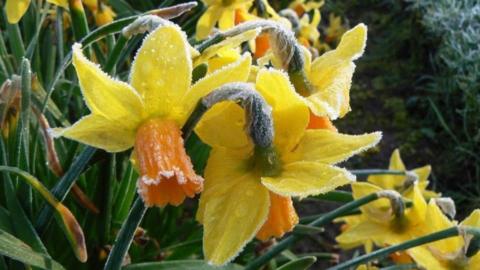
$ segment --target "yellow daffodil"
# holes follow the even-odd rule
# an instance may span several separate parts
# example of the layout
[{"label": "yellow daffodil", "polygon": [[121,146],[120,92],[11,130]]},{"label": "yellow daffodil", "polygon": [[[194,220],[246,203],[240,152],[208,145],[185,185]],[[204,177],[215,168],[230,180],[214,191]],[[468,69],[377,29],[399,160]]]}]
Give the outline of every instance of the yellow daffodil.
[{"label": "yellow daffodil", "polygon": [[310,18],[307,13],[301,17],[300,22],[300,28],[298,34],[297,34],[299,42],[303,45],[307,47],[309,47],[315,43],[320,38],[320,34],[318,30],[318,26],[320,22],[321,16],[320,18],[320,13],[318,9],[315,9],[311,20],[310,22]]},{"label": "yellow daffodil", "polygon": [[218,21],[218,26],[220,30],[224,30],[232,28],[235,24],[235,14],[237,9],[246,10],[251,4],[253,0],[203,0],[208,9],[205,12],[200,18],[197,24],[196,33],[196,38],[200,40],[206,38],[211,32],[214,27]]},{"label": "yellow daffodil", "polygon": [[112,10],[112,8],[106,5],[102,4],[101,3],[101,7],[92,11],[94,15],[96,26],[101,26],[112,22],[117,14]]},{"label": "yellow daffodil", "polygon": [[274,146],[280,158],[281,168],[273,175],[265,175],[259,167],[253,144],[246,135],[244,128],[246,122],[245,115],[239,106],[231,102],[218,104],[205,114],[196,131],[202,140],[213,147],[205,172],[205,188],[201,196],[197,218],[204,226],[204,255],[210,263],[217,265],[226,263],[236,256],[254,236],[262,240],[272,237],[280,237],[286,232],[290,231],[298,221],[298,217],[293,207],[290,196],[303,197],[327,192],[353,181],[355,177],[346,170],[334,165],[365,149],[375,145],[381,138],[380,132],[356,136],[341,134],[327,130],[306,130],[309,119],[309,111],[303,100],[295,92],[286,75],[278,70],[261,69],[258,73],[255,87],[272,107],[274,131]]},{"label": "yellow daffodil", "polygon": [[[413,205],[409,208],[406,208],[401,216],[392,215],[392,208],[388,199],[382,198],[371,203],[361,207],[362,214],[365,218],[339,235],[336,239],[340,244],[347,246],[353,246],[356,244],[363,244],[371,241],[379,246],[383,246],[397,244],[425,234],[424,227],[428,222],[426,219],[426,213],[427,205],[417,184],[415,182],[405,194],[405,198],[410,199]],[[382,189],[369,183],[362,182],[352,183],[353,198],[358,199],[369,194],[381,191]]]},{"label": "yellow daffodil", "polygon": [[[466,256],[467,247],[470,240],[469,236],[461,235],[462,236],[452,237],[413,248],[408,250],[408,252],[419,266],[427,270],[467,270],[480,269],[480,253],[477,253],[470,257]],[[428,233],[432,233],[452,227],[457,225],[457,223],[447,218],[442,212],[433,199],[429,203],[427,213],[428,226],[425,228]],[[464,221],[460,223],[460,226],[480,227],[480,210],[474,210]]]},{"label": "yellow daffodil", "polygon": [[310,109],[315,116],[327,116],[333,120],[343,116],[350,111],[349,98],[349,92],[352,78],[355,68],[354,60],[359,58],[363,53],[366,44],[367,32],[367,28],[364,24],[360,24],[344,34],[341,41],[336,49],[325,53],[312,62],[310,53],[305,49],[306,58],[304,68],[312,87],[311,93],[301,93],[306,99]]},{"label": "yellow daffodil", "polygon": [[[10,24],[13,24],[18,23],[23,16],[26,12],[31,2],[31,0],[6,0],[6,6],[5,4],[6,9],[7,19]],[[47,2],[66,8],[68,7],[68,1],[66,0],[47,0]]]},{"label": "yellow daffodil", "polygon": [[361,265],[357,267],[356,270],[379,270],[379,268],[374,266],[366,265]]},{"label": "yellow daffodil", "polygon": [[[367,181],[380,187],[383,189],[388,189],[395,190],[401,193],[405,188],[405,181],[407,178],[407,176],[399,175],[370,175],[367,180]],[[429,183],[428,178],[430,174],[431,170],[431,165],[427,165],[422,167],[411,170],[418,178],[418,185],[421,191],[425,198],[438,197],[438,194],[432,191],[426,190]],[[401,158],[399,150],[395,149],[390,158],[390,161],[388,169],[390,170],[407,171],[407,170]]]},{"label": "yellow daffodil", "polygon": [[301,0],[295,0],[290,3],[289,8],[294,10],[297,14],[299,17],[312,10],[321,8],[324,4],[324,1],[318,1],[320,2],[315,1]]},{"label": "yellow daffodil", "polygon": [[340,16],[335,16],[335,14],[331,13],[329,15],[329,25],[326,30],[325,33],[326,31],[325,41],[329,43],[331,42],[338,41],[343,34],[348,30],[343,26],[342,21]]},{"label": "yellow daffodil", "polygon": [[245,81],[249,74],[251,59],[247,54],[238,61],[212,73],[191,86],[192,66],[190,48],[185,35],[178,26],[170,23],[155,29],[144,41],[132,65],[129,84],[111,78],[83,55],[79,43],[73,46],[73,61],[78,77],[83,96],[91,114],[84,117],[70,127],[54,130],[55,136],[63,136],[111,152],[118,152],[134,147],[134,158],[140,172],[138,183],[138,190],[147,206],[163,206],[169,203],[175,205],[180,204],[186,196],[192,197],[202,189],[203,179],[194,172],[191,162],[185,151],[180,130],[199,99],[212,90],[226,83],[236,81]]}]

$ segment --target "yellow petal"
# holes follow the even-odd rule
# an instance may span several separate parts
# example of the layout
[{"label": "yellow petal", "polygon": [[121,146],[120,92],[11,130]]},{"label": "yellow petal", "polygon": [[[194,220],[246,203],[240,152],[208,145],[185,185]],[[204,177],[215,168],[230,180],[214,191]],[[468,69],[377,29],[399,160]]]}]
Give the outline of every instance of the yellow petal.
[{"label": "yellow petal", "polygon": [[221,16],[223,11],[223,9],[216,6],[210,6],[200,18],[197,23],[196,30],[196,39],[199,40],[205,39],[211,32],[217,22]]},{"label": "yellow petal", "polygon": [[348,229],[337,237],[336,236],[336,241],[342,245],[351,246],[363,244],[367,243],[369,241],[373,241],[378,244],[386,241],[384,240],[392,235],[387,226],[367,220]]},{"label": "yellow petal", "polygon": [[110,152],[118,152],[126,150],[133,146],[135,139],[135,126],[121,118],[115,120],[107,119],[103,116],[91,114],[82,118],[70,127],[53,129],[52,132],[55,137],[59,137],[62,136]]},{"label": "yellow petal", "polygon": [[267,218],[270,203],[268,190],[261,185],[258,178],[242,167],[238,157],[234,158],[228,152],[220,150],[219,152],[212,152],[206,170],[204,191],[201,196],[201,213],[199,217],[204,227],[203,247],[205,256],[209,263],[216,265],[223,265],[233,259],[255,235]]},{"label": "yellow petal", "polygon": [[367,29],[365,25],[360,24],[344,34],[337,48],[324,54],[313,62],[308,77],[315,88],[316,92],[308,97],[309,105],[313,113],[319,116],[323,116],[327,115],[333,119],[344,116],[350,110],[349,99],[349,92],[352,78],[355,67],[353,61],[362,55],[365,47]]},{"label": "yellow petal", "polygon": [[232,37],[230,37],[216,44],[211,46],[204,50],[200,56],[194,59],[194,66],[198,65],[205,62],[216,55],[226,51],[230,49],[237,48],[244,42],[255,39],[255,38],[259,33],[260,29],[251,29],[253,30],[246,31],[242,33]]},{"label": "yellow petal", "polygon": [[390,170],[396,170],[405,171],[406,169],[404,164],[401,158],[400,153],[398,149],[395,149],[390,158],[390,162],[389,167]]},{"label": "yellow petal", "polygon": [[[398,190],[403,187],[404,182],[406,177],[403,175],[372,175],[368,177],[367,181],[376,185],[384,189],[389,189]],[[406,169],[400,156],[399,150],[395,149],[390,158],[389,169],[394,170],[405,171]]]},{"label": "yellow petal", "polygon": [[143,98],[148,115],[161,116],[167,116],[175,106],[179,104],[180,100],[190,87],[192,67],[190,52],[190,47],[186,39],[185,33],[177,26],[173,24],[169,24],[164,26],[159,27],[146,37],[134,60],[131,71],[130,78],[132,86],[136,89]]},{"label": "yellow petal", "polygon": [[208,67],[207,74],[213,73],[215,71],[223,67],[235,62],[239,60],[241,56],[239,51],[240,50],[231,48],[232,49],[227,49],[219,51],[216,56],[213,57],[208,60]]},{"label": "yellow petal", "polygon": [[325,164],[313,162],[294,162],[283,166],[281,175],[274,177],[262,177],[262,184],[266,186],[271,191],[284,196],[291,196],[306,197],[312,195],[322,194],[334,190],[336,188],[355,181],[355,176],[346,170],[341,168],[332,166]]},{"label": "yellow petal", "polygon": [[284,158],[290,161],[304,160],[305,161],[315,161],[329,164],[333,164],[341,162],[349,158],[354,155],[374,146],[379,142],[382,136],[380,132],[358,135],[348,135],[321,129],[317,129],[315,130],[306,130],[298,145],[291,153]]},{"label": "yellow petal", "polygon": [[30,4],[31,0],[7,0],[6,3],[6,12],[8,21],[10,24],[14,24],[18,23],[23,16],[27,10]]},{"label": "yellow petal", "polygon": [[427,181],[429,176],[431,172],[431,166],[429,165],[427,165],[420,168],[414,169],[413,171],[418,177],[418,181],[421,182],[425,182]]},{"label": "yellow petal", "polygon": [[58,6],[60,6],[66,9],[68,8],[68,1],[66,0],[47,0],[47,2],[54,4]]},{"label": "yellow petal", "polygon": [[[365,214],[369,219],[374,220],[380,222],[387,222],[393,218],[391,209],[391,205],[389,200],[385,198],[381,198],[361,207],[360,208],[363,214]],[[370,194],[378,192],[382,190],[380,187],[364,182],[356,182],[351,184],[353,199],[359,199]]]},{"label": "yellow petal", "polygon": [[480,269],[480,253],[476,252],[478,253],[471,257],[470,256],[469,263],[469,268],[467,269]]},{"label": "yellow petal", "polygon": [[272,69],[261,69],[257,76],[256,88],[261,94],[272,108],[272,114],[274,122],[274,127],[275,133],[274,142],[280,151],[289,151],[298,143],[308,124],[309,120],[309,112],[308,108],[304,102],[303,98],[298,95],[289,81],[288,76],[280,71]]},{"label": "yellow petal", "polygon": [[[427,226],[425,226],[426,232],[428,234],[450,228],[456,224],[447,217],[445,215],[437,205],[433,199],[428,203],[426,215]],[[464,246],[464,242],[462,237],[452,237],[441,240],[433,242],[428,245],[434,248],[439,251],[443,253],[455,253],[460,250]]]},{"label": "yellow petal", "polygon": [[461,222],[461,225],[466,226],[470,226],[480,228],[480,210],[478,209],[476,209],[466,218]]},{"label": "yellow petal", "polygon": [[[430,251],[427,244],[423,246],[420,246],[407,250],[407,252],[418,265],[426,269],[427,270],[450,270],[451,268],[444,264],[435,256]],[[474,269],[476,268],[472,268],[470,269]]]},{"label": "yellow petal", "polygon": [[[242,177],[247,173],[249,166],[249,158],[251,154],[248,148],[237,149],[235,150],[223,148],[213,148],[210,153],[204,175],[206,179],[213,179],[204,182],[204,189],[202,194],[206,197],[214,196],[214,193],[223,194],[229,189],[228,182],[225,186],[223,183],[229,179],[238,179]],[[200,223],[203,223],[205,200],[201,196],[199,203],[199,207],[197,211],[197,216],[196,216]],[[231,168],[227,170],[221,168]]]},{"label": "yellow petal", "polygon": [[195,129],[196,134],[200,137],[203,142],[213,147],[241,148],[250,145],[250,140],[245,131],[245,123],[246,123],[244,110],[238,105],[231,101],[223,102],[214,106],[208,111],[204,115],[201,120],[197,125]]},{"label": "yellow petal", "polygon": [[128,84],[114,79],[102,71],[99,66],[88,60],[83,54],[81,49],[81,45],[77,43],[73,47],[73,59],[72,61],[76,71],[83,96],[88,107],[93,114],[100,115],[104,118],[114,120],[124,116],[126,121],[139,123],[142,112],[142,103],[141,99],[135,90]]},{"label": "yellow petal", "polygon": [[405,214],[409,220],[413,224],[418,224],[424,221],[426,216],[427,208],[427,204],[425,200],[417,183],[415,183],[412,187],[407,190],[404,195],[406,198],[412,200],[413,206],[405,210]]},{"label": "yellow petal", "polygon": [[225,9],[220,17],[218,26],[220,30],[227,30],[235,26],[235,9],[231,8],[226,8],[228,9]]},{"label": "yellow petal", "polygon": [[227,83],[236,82],[245,82],[248,78],[250,72],[251,62],[251,56],[248,54],[244,54],[240,60],[224,67],[210,74],[196,82],[183,98],[182,102],[183,106],[183,117],[181,120],[183,123],[193,110],[200,99],[214,90]]}]

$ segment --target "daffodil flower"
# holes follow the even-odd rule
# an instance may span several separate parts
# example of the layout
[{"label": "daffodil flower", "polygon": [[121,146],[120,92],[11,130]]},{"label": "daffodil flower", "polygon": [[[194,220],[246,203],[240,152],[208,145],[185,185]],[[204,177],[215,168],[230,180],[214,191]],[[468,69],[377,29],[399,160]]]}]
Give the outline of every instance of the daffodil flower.
[{"label": "daffodil flower", "polygon": [[[31,0],[6,0],[6,9],[7,19],[10,24],[17,24],[26,12],[29,6],[30,6]],[[47,2],[66,8],[68,7],[68,3],[67,0],[47,0]]]},{"label": "daffodil flower", "polygon": [[342,21],[340,16],[335,16],[335,14],[330,12],[329,17],[329,25],[326,30],[325,33],[326,31],[325,41],[328,42],[338,41],[339,38],[346,32],[346,28],[342,25]]},{"label": "daffodil flower", "polygon": [[326,116],[333,120],[343,116],[350,111],[349,94],[352,78],[355,68],[353,61],[357,59],[363,54],[366,43],[367,33],[367,28],[364,24],[360,24],[349,31],[345,33],[336,49],[325,53],[312,62],[310,53],[305,49],[305,62],[304,67],[307,77],[311,84],[311,93],[301,93],[306,99],[310,109],[315,116]]},{"label": "daffodil flower", "polygon": [[289,8],[294,10],[297,14],[299,17],[312,10],[321,8],[324,4],[324,1],[318,1],[320,2],[315,1],[301,0],[295,0],[290,3]]},{"label": "daffodil flower", "polygon": [[[467,248],[471,238],[466,235],[461,235],[456,237],[452,237],[413,248],[408,250],[409,254],[418,265],[427,270],[461,270],[480,269],[480,252],[468,257],[466,254]],[[425,227],[428,234],[432,233],[452,227],[457,225],[457,222],[451,220],[444,215],[433,199],[429,203],[427,211],[427,217],[428,223]],[[460,223],[460,226],[480,227],[480,210],[476,209],[465,220]]]},{"label": "daffodil flower", "polygon": [[346,170],[334,165],[365,149],[375,145],[381,138],[380,132],[356,136],[346,135],[326,130],[306,130],[309,119],[309,110],[300,96],[296,94],[286,75],[278,70],[261,69],[258,73],[255,87],[272,108],[274,135],[273,146],[280,158],[278,172],[266,174],[262,169],[258,153],[244,130],[246,119],[240,107],[231,102],[219,103],[206,113],[195,130],[202,140],[213,147],[206,167],[204,191],[201,196],[197,218],[204,226],[204,253],[209,262],[216,265],[224,264],[234,258],[253,237],[263,240],[273,237],[279,237],[291,230],[299,220],[291,200],[292,196],[301,198],[330,191],[355,180],[354,176]]},{"label": "daffodil flower", "polygon": [[[401,193],[405,188],[407,176],[399,175],[370,175],[367,179],[367,181],[380,187],[383,189],[388,189],[395,190]],[[428,178],[430,174],[431,170],[431,166],[427,165],[422,167],[416,168],[410,171],[412,173],[418,177],[418,185],[421,191],[425,198],[432,198],[437,197],[440,195],[432,191],[426,189],[429,183]],[[403,171],[406,172],[407,170],[401,158],[399,150],[395,149],[390,158],[390,161],[388,169],[391,170]]]},{"label": "daffodil flower", "polygon": [[[393,215],[391,204],[387,199],[383,198],[370,203],[361,207],[363,218],[356,224],[350,227],[336,238],[337,242],[343,245],[352,247],[356,244],[368,244],[369,240],[373,242],[378,246],[383,246],[397,244],[420,236],[425,234],[424,228],[429,222],[426,218],[427,204],[418,186],[415,182],[403,196],[412,201],[412,207],[405,209],[403,214],[399,216]],[[357,199],[369,194],[381,191],[382,189],[369,183],[362,182],[352,183],[353,198]]]},{"label": "daffodil flower", "polygon": [[218,21],[218,26],[220,30],[224,30],[232,28],[235,24],[235,15],[237,9],[241,9],[246,10],[251,4],[253,0],[203,0],[208,9],[204,13],[200,18],[197,24],[196,31],[196,38],[199,40],[206,38],[211,32],[214,27]]},{"label": "daffodil flower", "polygon": [[245,55],[238,61],[222,68],[200,80],[191,87],[192,64],[190,47],[184,34],[178,26],[168,22],[156,29],[146,37],[132,65],[130,76],[130,84],[111,78],[83,55],[79,44],[73,45],[73,61],[85,101],[91,112],[70,127],[52,131],[56,137],[63,136],[111,152],[119,152],[134,147],[134,160],[139,169],[138,190],[147,206],[163,206],[169,204],[178,205],[184,200],[185,196],[192,197],[202,189],[203,179],[194,172],[191,162],[185,151],[181,131],[182,126],[200,98],[221,85],[235,81],[245,81],[249,74],[251,59],[249,55]]},{"label": "daffodil flower", "polygon": [[310,22],[310,16],[307,14],[303,15],[300,21],[299,31],[297,37],[300,43],[305,46],[309,47],[315,43],[320,38],[320,34],[318,30],[318,26],[321,18],[319,10],[315,9],[312,17]]}]

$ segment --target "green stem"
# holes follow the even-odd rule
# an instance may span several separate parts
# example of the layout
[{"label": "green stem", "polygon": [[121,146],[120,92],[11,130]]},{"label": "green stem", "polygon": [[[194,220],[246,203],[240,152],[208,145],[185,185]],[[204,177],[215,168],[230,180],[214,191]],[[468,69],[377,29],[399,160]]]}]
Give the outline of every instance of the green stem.
[{"label": "green stem", "polygon": [[105,265],[104,270],[117,270],[121,269],[122,263],[127,252],[133,240],[134,235],[137,228],[140,224],[143,217],[147,209],[144,204],[141,198],[138,196],[133,205],[127,218],[124,222],[118,234],[117,238],[113,247],[108,257],[107,261]]},{"label": "green stem", "polygon": [[[307,225],[312,226],[321,226],[333,220],[339,216],[343,215],[361,206],[369,203],[379,198],[376,192],[356,200],[348,203],[320,217]],[[253,270],[258,269],[286,249],[291,245],[301,238],[303,236],[297,235],[291,235],[281,241],[271,249],[261,256],[257,258],[251,262],[246,266],[244,270]]]},{"label": "green stem", "polygon": [[351,170],[349,171],[357,176],[379,175],[406,175],[406,171],[397,170],[377,169],[362,169],[358,170]]},{"label": "green stem", "polygon": [[361,264],[366,263],[372,260],[383,257],[387,255],[395,252],[405,250],[414,247],[437,241],[443,239],[448,238],[459,235],[459,228],[456,226],[450,228],[427,235],[414,239],[395,245],[380,249],[364,255],[357,257],[333,267],[332,267],[327,270],[335,270],[350,269],[350,268]]},{"label": "green stem", "polygon": [[418,268],[417,264],[413,263],[411,264],[404,264],[394,265],[382,268],[379,270],[407,270],[418,269]]}]

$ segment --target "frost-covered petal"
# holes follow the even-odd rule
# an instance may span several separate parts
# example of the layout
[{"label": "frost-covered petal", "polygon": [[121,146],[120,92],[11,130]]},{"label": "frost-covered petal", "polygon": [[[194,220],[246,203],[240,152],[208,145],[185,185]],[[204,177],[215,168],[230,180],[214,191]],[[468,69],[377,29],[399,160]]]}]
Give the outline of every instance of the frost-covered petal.
[{"label": "frost-covered petal", "polygon": [[248,146],[250,144],[250,140],[245,131],[245,124],[246,122],[244,110],[238,105],[231,101],[227,101],[215,105],[203,115],[202,119],[196,126],[195,131],[202,141],[211,146],[214,147],[240,148]]},{"label": "frost-covered petal", "polygon": [[88,107],[93,114],[101,115],[103,118],[114,120],[124,116],[124,121],[132,123],[139,123],[142,112],[142,102],[140,97],[132,87],[126,83],[112,78],[100,69],[98,65],[88,60],[83,54],[81,49],[81,45],[77,43],[73,47],[73,58],[72,62],[75,68],[84,99]]},{"label": "frost-covered petal", "polygon": [[210,33],[221,16],[223,11],[220,7],[216,6],[210,6],[204,13],[200,18],[197,23],[196,30],[196,39],[199,40],[205,39]]},{"label": "frost-covered petal", "polygon": [[285,157],[288,161],[313,161],[331,164],[339,163],[349,158],[354,155],[374,146],[379,142],[382,136],[380,132],[358,135],[351,135],[341,134],[333,131],[321,129],[315,130],[306,130],[298,145],[294,150]]},{"label": "frost-covered petal", "polygon": [[262,184],[268,188],[271,191],[284,196],[306,197],[312,195],[322,194],[333,190],[339,187],[355,181],[355,176],[346,170],[341,168],[315,162],[294,162],[283,166],[281,175],[274,177],[262,177]]},{"label": "frost-covered petal", "polygon": [[118,152],[126,150],[133,146],[135,139],[135,130],[136,126],[127,124],[123,119],[111,120],[99,115],[92,114],[82,118],[70,127],[52,129],[52,133],[56,137],[62,136],[94,147],[102,149],[109,152]]},{"label": "frost-covered petal", "polygon": [[349,92],[352,78],[355,67],[353,61],[362,55],[366,44],[367,27],[363,24],[360,24],[344,34],[337,48],[324,54],[316,59],[311,65],[308,77],[315,89],[315,93],[306,98],[313,113],[319,116],[323,116],[327,115],[332,119],[342,117],[350,110],[349,99]]},{"label": "frost-covered petal", "polygon": [[177,26],[172,23],[159,27],[147,36],[144,41],[136,56],[132,66],[130,77],[131,84],[143,98],[147,115],[163,116],[167,116],[180,101],[190,87],[192,67],[190,51],[190,46],[187,41],[185,33]]},{"label": "frost-covered petal", "polygon": [[268,190],[262,186],[258,178],[253,174],[248,172],[245,167],[248,160],[243,152],[233,152],[226,150],[214,149],[210,156],[206,170],[204,191],[201,196],[199,209],[197,213],[197,217],[204,227],[203,247],[206,260],[215,265],[222,265],[232,260],[255,235],[267,218],[270,203]]},{"label": "frost-covered petal", "polygon": [[200,99],[214,90],[227,83],[236,82],[245,82],[248,78],[250,72],[251,62],[251,58],[249,54],[244,54],[241,59],[220,69],[219,69],[196,82],[186,94],[181,103],[184,108],[181,123],[183,123],[193,110]]},{"label": "frost-covered petal", "polygon": [[303,98],[298,95],[289,81],[288,76],[280,71],[272,69],[261,69],[257,76],[256,88],[261,94],[272,108],[272,113],[274,124],[274,133],[275,131],[274,142],[275,146],[279,147],[279,151],[289,151],[298,143],[308,124],[309,118],[309,112],[308,108],[304,102]]}]

